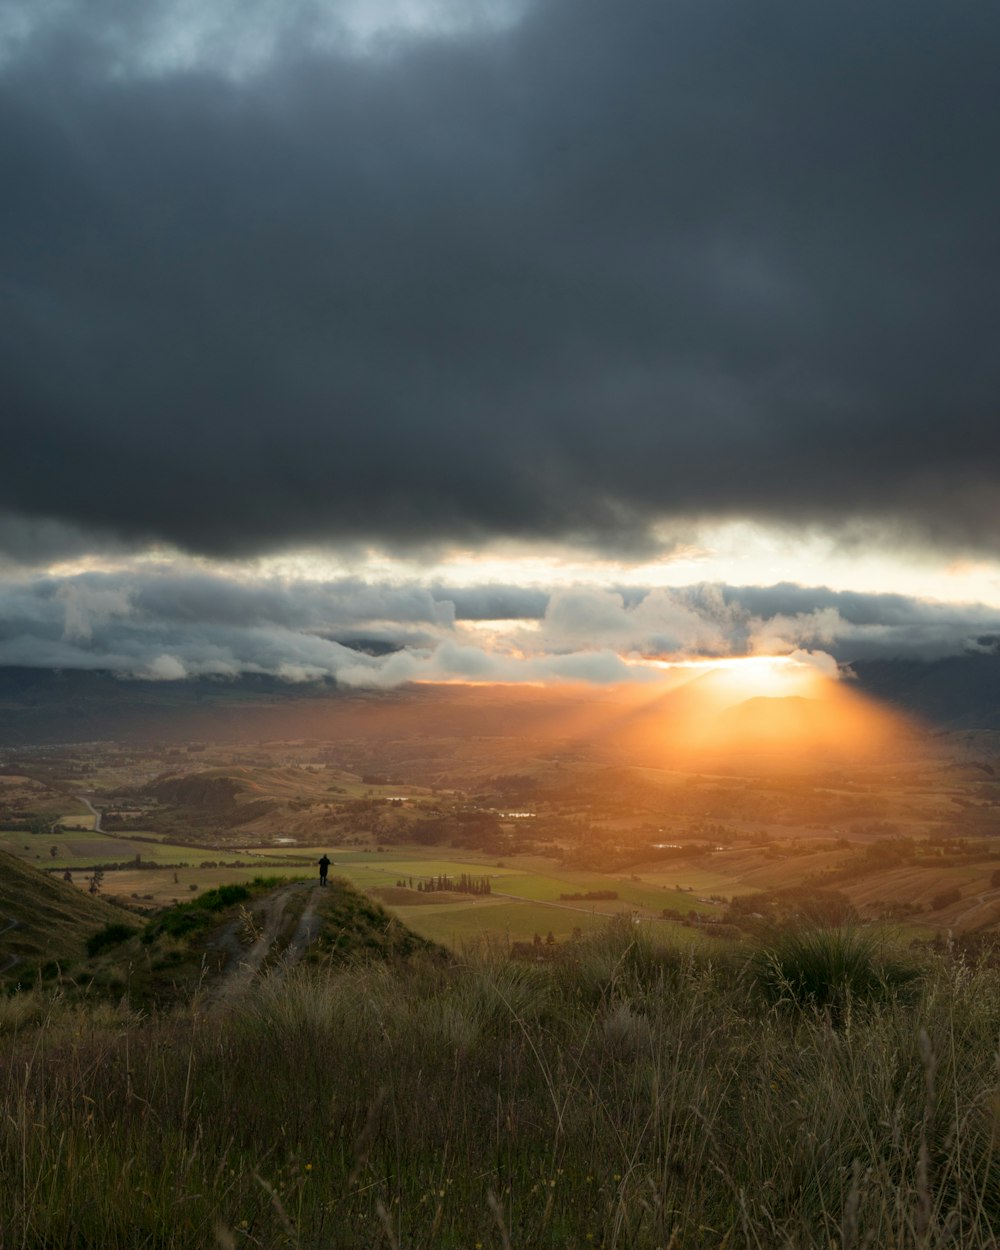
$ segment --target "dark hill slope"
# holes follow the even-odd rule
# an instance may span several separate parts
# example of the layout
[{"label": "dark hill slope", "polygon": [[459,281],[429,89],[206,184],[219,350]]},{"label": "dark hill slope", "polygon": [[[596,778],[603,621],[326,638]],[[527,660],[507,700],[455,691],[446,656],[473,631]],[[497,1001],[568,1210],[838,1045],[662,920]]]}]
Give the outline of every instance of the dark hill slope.
[{"label": "dark hill slope", "polygon": [[41,965],[56,963],[67,965],[77,963],[85,957],[87,939],[108,924],[129,919],[123,911],[85,893],[73,886],[0,851],[0,979],[5,981],[30,979]]},{"label": "dark hill slope", "polygon": [[132,1005],[170,1007],[198,1000],[203,1009],[217,1009],[240,998],[258,978],[281,978],[299,961],[330,966],[374,960],[396,960],[439,949],[410,930],[346,881],[333,878],[325,889],[313,881],[258,878],[251,882],[222,886],[157,913],[134,935],[108,942],[85,968],[93,989],[118,996],[126,990]]}]

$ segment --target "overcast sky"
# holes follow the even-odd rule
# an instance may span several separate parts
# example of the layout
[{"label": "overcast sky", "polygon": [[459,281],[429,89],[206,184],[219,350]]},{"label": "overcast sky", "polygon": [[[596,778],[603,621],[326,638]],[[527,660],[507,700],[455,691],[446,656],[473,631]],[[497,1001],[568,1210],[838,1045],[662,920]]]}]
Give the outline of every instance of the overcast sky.
[{"label": "overcast sky", "polygon": [[845,661],[874,654],[937,655],[991,647],[1000,623],[1000,240],[999,8],[970,0],[847,0],[834,6],[783,0],[415,0],[6,0],[0,15],[0,413],[4,431],[0,501],[0,664],[89,667],[165,678],[258,670],[382,685],[421,676],[623,679],[645,658],[807,650]]}]

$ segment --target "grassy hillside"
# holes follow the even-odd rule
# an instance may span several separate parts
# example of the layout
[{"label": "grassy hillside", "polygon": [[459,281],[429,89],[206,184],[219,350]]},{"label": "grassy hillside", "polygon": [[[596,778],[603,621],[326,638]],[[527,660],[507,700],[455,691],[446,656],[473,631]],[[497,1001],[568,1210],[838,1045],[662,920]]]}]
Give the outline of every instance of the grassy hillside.
[{"label": "grassy hillside", "polygon": [[7,1183],[0,1188],[0,1225],[12,1246],[158,1247],[419,1247],[423,1250],[655,1250],[912,1248],[995,1250],[1000,1229],[996,1040],[1000,1027],[1000,980],[990,964],[971,966],[947,953],[900,960],[858,932],[773,944],[745,963],[652,946],[629,923],[620,921],[551,965],[522,965],[490,952],[473,960],[308,967],[257,981],[219,1010],[140,1019],[126,1011],[87,1017],[54,1004],[41,1028],[11,1029],[0,1052],[0,1155]]},{"label": "grassy hillside", "polygon": [[41,979],[72,999],[124,998],[142,1009],[190,1003],[196,995],[212,998],[238,973],[244,986],[255,977],[300,962],[331,964],[353,959],[402,957],[434,947],[344,880],[333,879],[326,889],[286,875],[223,883],[148,916],[113,906],[0,851],[0,982],[10,990],[27,990]]},{"label": "grassy hillside", "polygon": [[6,983],[30,981],[42,965],[77,963],[85,956],[87,939],[109,923],[121,922],[124,914],[121,910],[23,862],[0,850],[0,975]]}]

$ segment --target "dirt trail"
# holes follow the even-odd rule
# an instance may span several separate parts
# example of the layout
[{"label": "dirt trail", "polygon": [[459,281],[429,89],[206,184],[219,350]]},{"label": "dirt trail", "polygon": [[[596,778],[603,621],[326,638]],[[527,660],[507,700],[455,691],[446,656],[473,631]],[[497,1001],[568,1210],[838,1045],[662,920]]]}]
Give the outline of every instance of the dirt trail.
[{"label": "dirt trail", "polygon": [[[314,883],[297,882],[281,888],[257,901],[213,939],[212,947],[227,954],[229,959],[223,973],[207,991],[203,1003],[204,1010],[220,1011],[237,996],[246,991],[273,955],[284,927],[283,921],[289,904],[296,896],[306,893],[308,897],[294,933],[281,950],[279,960],[271,959],[266,970],[269,976],[279,976],[300,959],[308,947],[318,936],[322,922],[316,914],[319,885]],[[248,926],[257,934],[249,948],[244,941]]]}]

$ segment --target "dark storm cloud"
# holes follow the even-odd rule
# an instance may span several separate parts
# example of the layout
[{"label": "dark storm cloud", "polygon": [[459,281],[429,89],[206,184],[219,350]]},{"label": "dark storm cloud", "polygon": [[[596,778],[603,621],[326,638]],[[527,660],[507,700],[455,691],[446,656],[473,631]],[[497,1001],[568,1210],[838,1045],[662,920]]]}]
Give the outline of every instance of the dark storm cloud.
[{"label": "dark storm cloud", "polygon": [[106,554],[125,554],[130,546],[109,533],[95,533],[92,527],[86,534],[78,526],[44,517],[31,517],[14,515],[0,511],[0,577],[6,571],[47,564],[55,560],[85,556],[94,550],[95,541]]},{"label": "dark storm cloud", "polygon": [[[1000,9],[966,0],[814,5],[734,0],[539,0],[510,28],[404,41],[369,57],[316,38],[316,4],[275,9],[266,55],[240,74],[226,60],[226,30],[188,67],[149,44],[164,3],[126,8],[111,1],[63,6],[8,51],[0,82],[0,263],[0,409],[4,420],[3,505],[12,512],[219,555],[332,539],[401,543],[513,534],[642,547],[655,520],[744,515],[796,524],[860,518],[887,524],[895,534],[963,546],[992,545],[1000,536],[998,387],[1000,127],[995,91]],[[240,13],[219,7],[239,36]]]}]

